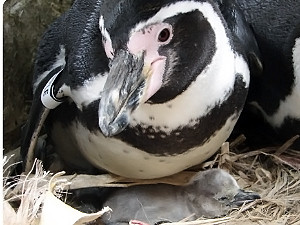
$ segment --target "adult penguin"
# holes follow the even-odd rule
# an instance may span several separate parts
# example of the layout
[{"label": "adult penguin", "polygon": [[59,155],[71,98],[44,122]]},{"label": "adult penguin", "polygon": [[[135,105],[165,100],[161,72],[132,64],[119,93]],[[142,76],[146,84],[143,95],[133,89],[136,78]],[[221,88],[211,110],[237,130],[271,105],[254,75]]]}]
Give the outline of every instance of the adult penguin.
[{"label": "adult penguin", "polygon": [[[252,136],[249,143],[258,141],[265,145],[271,142],[281,142],[296,135],[300,135],[300,12],[300,2],[295,0],[279,1],[280,0],[253,1],[239,0],[237,3],[244,13],[247,23],[251,26],[260,50],[262,63],[263,71],[260,75],[251,76],[251,85],[249,90],[248,103],[245,108],[245,112],[250,112],[243,114],[241,122],[248,127],[254,128],[254,133],[248,130],[249,137]],[[294,143],[293,148],[300,150],[300,139]],[[264,140],[258,140],[259,132],[264,138]],[[258,119],[258,115],[262,116],[263,120]],[[272,127],[265,126],[260,124],[268,124]],[[250,115],[252,119],[248,119]]]},{"label": "adult penguin", "polygon": [[[30,168],[35,143],[41,127],[46,117],[50,136],[56,149],[69,167],[87,171],[90,163],[94,166],[123,176],[135,178],[154,178],[170,175],[200,163],[212,156],[229,136],[243,108],[249,84],[249,68],[247,58],[251,55],[259,63],[259,55],[255,40],[239,8],[233,1],[217,2],[206,0],[191,1],[185,0],[165,0],[161,1],[131,0],[76,0],[68,12],[63,15],[47,30],[40,44],[35,65],[35,73],[33,82],[34,99],[22,147],[23,157],[27,156],[26,171]],[[232,13],[225,15],[226,9],[237,9]]]}]

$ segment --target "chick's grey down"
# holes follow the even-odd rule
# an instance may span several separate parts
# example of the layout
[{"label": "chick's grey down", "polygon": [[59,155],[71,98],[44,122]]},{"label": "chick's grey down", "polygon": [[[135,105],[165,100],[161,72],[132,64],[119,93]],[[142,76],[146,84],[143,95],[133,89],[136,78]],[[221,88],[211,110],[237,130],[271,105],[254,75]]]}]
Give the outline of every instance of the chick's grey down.
[{"label": "chick's grey down", "polygon": [[190,220],[194,220],[201,217],[212,218],[221,216],[227,214],[232,208],[240,206],[245,202],[254,200],[260,198],[258,194],[254,192],[249,192],[241,190],[234,178],[229,174],[223,170],[217,169],[212,169],[200,172],[195,175],[186,186],[176,186],[164,184],[159,184],[135,186],[120,189],[114,193],[104,202],[103,206],[109,206],[113,211],[109,214],[105,214],[102,220],[105,224],[127,224],[132,220],[136,220],[153,225],[161,221],[177,222],[186,218]]}]

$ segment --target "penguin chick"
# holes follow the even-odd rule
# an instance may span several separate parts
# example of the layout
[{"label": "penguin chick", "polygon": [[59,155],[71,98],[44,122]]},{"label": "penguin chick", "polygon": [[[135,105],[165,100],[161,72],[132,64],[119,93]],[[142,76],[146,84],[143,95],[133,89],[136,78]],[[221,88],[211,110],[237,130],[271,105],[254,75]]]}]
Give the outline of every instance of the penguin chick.
[{"label": "penguin chick", "polygon": [[226,172],[220,169],[211,169],[206,171],[202,171],[198,173],[191,179],[187,185],[183,186],[176,186],[164,184],[145,185],[135,186],[119,189],[104,202],[103,206],[109,206],[112,210],[111,214],[104,215],[102,220],[104,224],[128,224],[129,222],[142,224],[147,223],[152,225],[162,222],[174,222],[179,221],[188,217],[190,221],[203,216],[211,218],[222,216],[229,212],[232,208],[240,206],[245,202],[252,201],[261,197],[255,192],[248,192],[241,189],[233,177]]}]

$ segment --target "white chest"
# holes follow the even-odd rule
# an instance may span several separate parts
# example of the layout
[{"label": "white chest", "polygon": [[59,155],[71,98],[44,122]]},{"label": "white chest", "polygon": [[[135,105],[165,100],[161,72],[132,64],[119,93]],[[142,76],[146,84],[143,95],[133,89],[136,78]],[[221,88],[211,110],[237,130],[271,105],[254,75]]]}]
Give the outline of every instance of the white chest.
[{"label": "white chest", "polygon": [[[204,145],[193,148],[182,154],[171,156],[158,156],[142,151],[114,138],[105,138],[100,132],[92,133],[83,126],[74,122],[69,128],[69,133],[75,137],[71,140],[78,142],[73,144],[77,145],[84,157],[95,166],[125,177],[148,179],[166,176],[179,172],[190,167],[198,164],[204,161],[213,155],[227,138],[230,134],[238,117],[234,114],[220,130],[216,131],[215,135],[208,140]],[[62,155],[64,151],[63,146],[68,146],[65,142],[66,140],[61,132],[66,132],[66,130],[63,131],[60,124],[55,124],[54,129],[56,136],[60,136],[62,138],[56,140],[56,144]],[[73,160],[70,154],[64,157]]]}]

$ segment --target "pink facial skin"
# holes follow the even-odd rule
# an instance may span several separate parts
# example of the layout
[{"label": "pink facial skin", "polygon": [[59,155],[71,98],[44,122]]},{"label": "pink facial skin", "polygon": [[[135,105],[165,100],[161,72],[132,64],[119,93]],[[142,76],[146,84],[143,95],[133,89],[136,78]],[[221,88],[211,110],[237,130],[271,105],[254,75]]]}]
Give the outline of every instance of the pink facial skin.
[{"label": "pink facial skin", "polygon": [[[143,100],[146,101],[158,91],[162,85],[162,81],[165,68],[166,58],[167,57],[159,55],[158,50],[160,46],[168,44],[171,40],[173,36],[172,27],[170,24],[164,23],[160,23],[158,24],[154,24],[147,27],[141,30],[135,32],[130,35],[129,41],[127,46],[129,51],[130,52],[135,55],[142,54],[140,53],[145,52],[144,66],[150,67],[151,74],[147,79],[147,84],[145,96]],[[161,38],[162,32],[167,31],[169,35],[164,39]]]},{"label": "pink facial skin", "polygon": [[[159,55],[158,50],[160,46],[168,44],[171,40],[173,36],[173,31],[171,25],[166,23],[159,23],[157,24],[150,25],[144,29],[133,32],[129,38],[128,42],[127,47],[130,53],[134,55],[138,55],[145,52],[145,56],[144,63],[145,67],[151,71],[146,83],[146,92],[143,101],[145,102],[159,90],[162,85],[163,76],[165,69],[166,57]],[[114,50],[111,43],[110,39],[106,39],[103,43],[106,54],[108,58],[113,59],[114,55]],[[169,35],[162,39],[162,32],[167,31]]]}]

